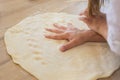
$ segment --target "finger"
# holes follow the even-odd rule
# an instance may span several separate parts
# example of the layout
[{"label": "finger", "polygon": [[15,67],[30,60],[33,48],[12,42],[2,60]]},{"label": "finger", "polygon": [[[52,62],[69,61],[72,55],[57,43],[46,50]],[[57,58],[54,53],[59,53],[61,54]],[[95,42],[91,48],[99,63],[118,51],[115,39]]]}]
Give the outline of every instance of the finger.
[{"label": "finger", "polygon": [[84,12],[82,12],[79,14],[80,16],[84,15]]},{"label": "finger", "polygon": [[49,35],[44,35],[46,38],[58,40],[63,40],[67,39],[67,38],[66,34],[62,33],[63,34],[59,34]]},{"label": "finger", "polygon": [[88,16],[88,10],[87,9],[79,14],[81,15],[79,16],[84,16],[82,15],[87,16]]},{"label": "finger", "polygon": [[63,31],[58,29],[54,29],[46,28],[44,29],[50,32],[58,33],[62,33]]},{"label": "finger", "polygon": [[77,44],[75,40],[71,40],[71,41],[63,45],[63,46],[59,49],[63,52],[72,48],[79,45],[78,42]]},{"label": "finger", "polygon": [[90,25],[91,22],[89,18],[85,17],[80,17],[79,19],[84,22],[88,25]]},{"label": "finger", "polygon": [[73,24],[72,23],[68,23],[67,26],[70,28],[74,28]]},{"label": "finger", "polygon": [[58,24],[56,23],[54,24],[53,24],[56,28],[64,30],[66,30],[66,27]]}]

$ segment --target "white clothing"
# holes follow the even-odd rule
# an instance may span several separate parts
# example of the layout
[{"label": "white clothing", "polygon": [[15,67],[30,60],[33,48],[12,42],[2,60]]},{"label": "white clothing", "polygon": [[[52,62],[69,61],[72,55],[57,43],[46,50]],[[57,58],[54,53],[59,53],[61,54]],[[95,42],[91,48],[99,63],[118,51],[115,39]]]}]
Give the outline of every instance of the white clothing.
[{"label": "white clothing", "polygon": [[120,0],[111,0],[110,5],[108,9],[106,15],[107,13],[107,17],[108,31],[108,35],[107,40],[110,47],[113,52],[115,52],[115,53],[120,55]]}]

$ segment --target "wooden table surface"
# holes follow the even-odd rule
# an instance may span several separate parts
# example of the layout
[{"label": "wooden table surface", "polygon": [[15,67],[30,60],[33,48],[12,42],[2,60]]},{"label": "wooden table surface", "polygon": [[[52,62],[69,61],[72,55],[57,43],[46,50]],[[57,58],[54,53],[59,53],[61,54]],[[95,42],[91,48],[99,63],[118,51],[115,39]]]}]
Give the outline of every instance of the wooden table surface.
[{"label": "wooden table surface", "polygon": [[[16,24],[23,19],[28,16],[40,13],[51,12],[65,12],[73,14],[78,14],[86,7],[84,7],[86,3],[84,1],[76,2],[69,2],[66,0],[0,0],[0,80],[38,80],[34,77],[17,65],[13,63],[11,58],[7,53],[4,42],[4,34],[6,30]],[[103,80],[120,80],[120,70],[117,70],[112,76],[106,79],[100,79]],[[73,1],[75,0],[71,0]]]}]

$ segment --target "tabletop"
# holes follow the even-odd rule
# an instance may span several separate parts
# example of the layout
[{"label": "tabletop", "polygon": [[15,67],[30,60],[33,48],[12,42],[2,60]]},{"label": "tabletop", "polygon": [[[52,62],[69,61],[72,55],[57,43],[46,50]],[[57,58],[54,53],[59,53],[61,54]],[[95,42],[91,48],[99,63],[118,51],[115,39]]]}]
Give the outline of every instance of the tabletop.
[{"label": "tabletop", "polygon": [[[4,41],[4,34],[7,29],[13,26],[25,18],[29,16],[34,15],[41,13],[50,12],[64,12],[74,14],[79,14],[83,9],[84,11],[85,7],[87,4],[86,2],[81,0],[82,1],[74,0],[0,0],[0,80],[37,80],[36,78],[27,72],[19,66],[13,63],[12,59],[7,53],[7,52]],[[120,80],[120,69],[118,69],[111,77],[104,79],[99,79],[102,80]]]}]

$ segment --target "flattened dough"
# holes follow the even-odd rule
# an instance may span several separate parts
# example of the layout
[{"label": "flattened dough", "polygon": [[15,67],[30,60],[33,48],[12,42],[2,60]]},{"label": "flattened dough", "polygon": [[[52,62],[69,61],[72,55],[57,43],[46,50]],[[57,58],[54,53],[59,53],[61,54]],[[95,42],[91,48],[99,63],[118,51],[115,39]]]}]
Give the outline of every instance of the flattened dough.
[{"label": "flattened dough", "polygon": [[44,35],[46,32],[44,28],[47,27],[51,28],[53,27],[53,23],[58,23],[62,25],[66,25],[67,23],[71,23],[76,27],[83,30],[84,29],[88,29],[88,27],[83,22],[79,20],[79,16],[65,13],[43,13],[45,14],[40,14],[28,17],[13,27],[7,30],[5,34],[5,41],[8,53],[12,56],[12,58],[15,63],[20,65],[20,66],[40,80],[96,80],[96,79],[110,76],[115,70],[119,68],[120,64],[120,57],[119,57],[110,51],[108,45],[105,43],[87,43],[74,48],[67,51],[63,53],[64,52],[59,51],[59,47],[63,44],[67,42],[63,40],[53,40],[45,38]]}]

